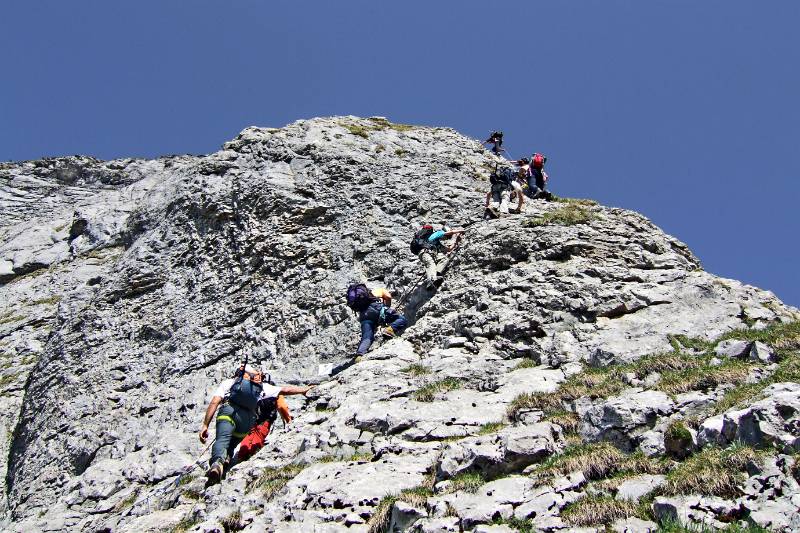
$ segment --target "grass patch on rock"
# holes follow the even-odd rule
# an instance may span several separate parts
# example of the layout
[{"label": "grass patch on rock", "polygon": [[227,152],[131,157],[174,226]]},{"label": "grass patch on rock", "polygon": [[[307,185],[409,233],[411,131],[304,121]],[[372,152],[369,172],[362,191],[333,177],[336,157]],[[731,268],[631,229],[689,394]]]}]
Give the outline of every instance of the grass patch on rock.
[{"label": "grass patch on rock", "polygon": [[409,489],[405,489],[398,494],[384,496],[378,504],[375,511],[370,518],[366,525],[368,533],[383,533],[387,531],[390,524],[392,508],[396,502],[401,501],[417,507],[424,507],[427,502],[427,498],[433,496],[433,490],[427,486],[423,485]]},{"label": "grass patch on rock", "polygon": [[564,410],[552,412],[552,413],[542,419],[543,422],[549,422],[558,425],[563,429],[565,433],[574,433],[578,430],[580,423],[580,418],[576,413]]},{"label": "grass patch on rock", "polygon": [[402,369],[401,368],[401,372],[408,374],[411,376],[417,376],[429,374],[431,373],[431,369],[424,365],[418,363],[414,363]]},{"label": "grass patch on rock", "polygon": [[584,205],[576,203],[568,203],[556,209],[531,218],[526,219],[522,224],[527,227],[535,227],[547,225],[564,225],[568,226],[572,225],[589,223],[594,217],[594,214]]},{"label": "grass patch on rock", "polygon": [[439,394],[458,389],[462,386],[462,381],[456,378],[445,378],[445,379],[433,382],[423,386],[412,394],[413,399],[420,402],[433,402]]},{"label": "grass patch on rock", "polygon": [[285,487],[288,482],[296,476],[304,469],[306,465],[296,464],[290,464],[285,466],[277,468],[264,468],[258,478],[248,487],[248,491],[260,490],[265,499],[269,500]]},{"label": "grass patch on rock", "polygon": [[496,518],[492,523],[492,525],[504,525],[508,526],[519,533],[532,533],[536,530],[532,520],[530,519],[520,519],[513,516],[507,518]]},{"label": "grass patch on rock", "polygon": [[531,358],[522,358],[513,369],[514,370],[529,368],[532,368],[538,366],[537,362]]},{"label": "grass patch on rock", "polygon": [[234,531],[239,531],[245,528],[245,525],[242,521],[242,514],[240,510],[236,510],[222,520],[221,522],[226,533]]},{"label": "grass patch on rock", "polygon": [[[715,388],[722,384],[741,383],[755,365],[747,362],[734,359],[725,360],[720,364],[712,364],[713,355],[694,355],[674,352],[650,355],[629,363],[598,368],[589,368],[566,379],[556,391],[547,393],[523,393],[513,400],[508,407],[507,416],[514,421],[521,412],[528,410],[542,410],[546,417],[563,411],[567,404],[583,397],[592,399],[605,398],[616,395],[630,386],[625,381],[627,374],[641,380],[654,373],[660,374],[661,378],[652,388],[672,395],[695,390],[706,390]],[[800,375],[800,364],[790,372],[783,373],[785,377]]]},{"label": "grass patch on rock", "polygon": [[499,431],[506,427],[506,424],[502,422],[493,422],[487,423],[482,425],[476,435],[486,435],[498,432]]},{"label": "grass patch on rock", "polygon": [[747,446],[735,445],[725,450],[713,447],[706,448],[671,469],[666,475],[666,482],[663,488],[663,493],[668,495],[699,494],[733,498],[738,496],[740,491],[737,485],[745,479],[744,467],[751,461],[758,461],[759,455],[757,451]]},{"label": "grass patch on rock", "polygon": [[188,531],[197,524],[201,522],[201,518],[199,516],[192,514],[194,515],[187,516],[183,518],[175,524],[172,527],[169,531],[172,533],[184,533]]},{"label": "grass patch on rock", "polygon": [[479,489],[487,480],[479,473],[475,472],[464,472],[451,478],[450,492],[456,492],[461,491],[469,493],[476,493]]},{"label": "grass patch on rock", "polygon": [[743,338],[746,334],[750,336],[744,340],[757,340],[769,344],[775,349],[778,356],[777,368],[769,375],[757,383],[740,383],[725,392],[723,396],[713,407],[714,414],[722,413],[732,408],[750,403],[760,398],[764,389],[772,384],[784,382],[800,382],[800,332],[800,321],[786,324],[779,324],[763,330],[740,330],[730,333],[731,338]]},{"label": "grass patch on rock", "polygon": [[594,206],[598,204],[595,200],[578,198],[560,197],[556,195],[553,195],[553,201],[561,203],[578,205],[589,206]]},{"label": "grass patch on rock", "polygon": [[626,500],[619,500],[607,495],[589,495],[566,506],[561,513],[562,518],[568,523],[575,526],[587,526],[597,524],[609,524],[617,520],[637,515],[639,510],[636,503]]},{"label": "grass patch on rock", "polygon": [[753,365],[737,359],[728,359],[717,365],[712,365],[707,357],[697,359],[700,364],[685,369],[668,372],[663,374],[661,379],[654,388],[673,395],[696,390],[706,390],[713,389],[723,384],[741,382],[747,377]]},{"label": "grass patch on rock", "polygon": [[608,442],[600,442],[588,444],[578,444],[567,447],[563,452],[552,456],[535,468],[532,475],[539,485],[543,484],[555,478],[577,472],[582,473],[587,480],[595,480],[604,479],[617,474],[633,475],[644,474],[661,474],[667,469],[667,462],[650,458],[639,452],[628,454],[621,451]]}]

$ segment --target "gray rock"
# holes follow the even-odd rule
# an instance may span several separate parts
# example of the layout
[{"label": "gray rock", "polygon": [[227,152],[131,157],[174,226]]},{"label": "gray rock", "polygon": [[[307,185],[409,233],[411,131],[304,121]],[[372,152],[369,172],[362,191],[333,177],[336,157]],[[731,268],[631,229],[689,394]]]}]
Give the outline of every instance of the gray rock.
[{"label": "gray rock", "polygon": [[[634,212],[590,205],[586,224],[530,226],[523,219],[565,208],[562,202],[531,201],[522,215],[471,224],[437,291],[414,287],[422,268],[408,250],[409,233],[425,221],[463,226],[477,219],[494,157],[473,140],[446,128],[400,127],[378,118],[335,117],[300,121],[282,128],[247,128],[213,155],[106,161],[81,156],[0,164],[0,399],[0,529],[24,531],[147,531],[169,527],[189,516],[211,530],[238,508],[248,531],[362,531],[383,496],[427,483],[434,471],[517,473],[562,449],[560,429],[538,422],[543,412],[523,412],[516,426],[480,436],[489,423],[503,422],[509,405],[521,394],[550,393],[586,363],[615,364],[670,350],[671,334],[713,339],[754,319],[758,328],[798,319],[798,313],[767,292],[706,273],[686,246]],[[274,429],[262,452],[231,469],[224,483],[204,490],[202,476],[173,488],[178,473],[198,460],[197,426],[211,393],[250,350],[263,357],[277,383],[320,383],[309,399],[291,397],[292,424]],[[566,406],[581,414],[586,435],[644,449],[665,415],[703,402],[678,400],[675,405],[641,390],[598,402],[587,398]],[[587,491],[585,480],[562,479],[545,488],[514,491],[491,482],[461,503],[476,523],[489,501],[533,520],[540,530],[569,530],[559,511]],[[358,362],[351,361],[359,326],[341,299],[348,283],[363,280],[390,288],[413,324],[401,338],[378,343]],[[254,483],[266,470],[293,463],[309,465],[266,501]],[[407,529],[459,530],[460,517],[418,517]],[[418,401],[414,392],[447,377],[459,387],[436,392],[434,402]],[[776,486],[791,491],[785,472],[751,480],[778,499]],[[776,438],[786,448],[791,429],[777,429]],[[372,454],[371,459],[349,460],[355,452]],[[746,494],[757,513],[760,499]],[[655,374],[636,385],[653,386]]]},{"label": "gray rock", "polygon": [[764,391],[765,398],[744,409],[732,409],[721,415],[708,419],[701,424],[698,434],[698,441],[701,446],[712,444],[725,446],[732,442],[737,441],[756,446],[775,446],[787,452],[800,450],[800,384],[792,383],[778,383],[769,386]]},{"label": "gray rock", "polygon": [[732,358],[746,358],[751,350],[751,343],[748,341],[732,339],[728,339],[718,343],[714,350],[717,355],[721,357]]},{"label": "gray rock", "polygon": [[674,403],[665,393],[657,391],[645,391],[632,389],[619,396],[611,398],[592,407],[583,417],[580,430],[583,437],[591,441],[607,440],[624,449],[632,450],[634,445],[631,439],[632,433],[639,428],[643,432],[649,429],[656,421],[658,417],[670,414],[674,408]]},{"label": "gray rock", "polygon": [[776,355],[774,350],[766,344],[757,341],[752,344],[749,353],[749,359],[752,361],[768,364],[775,361]]},{"label": "gray rock", "polygon": [[658,531],[659,527],[655,522],[640,519],[638,518],[632,517],[630,518],[617,520],[611,525],[611,529],[616,533],[654,533]]},{"label": "gray rock", "polygon": [[456,533],[461,531],[459,525],[459,519],[456,517],[439,517],[441,518],[424,519],[417,522],[414,526],[413,531],[416,533],[429,533],[452,532]]},{"label": "gray rock", "polygon": [[461,473],[472,471],[477,471],[489,476],[495,476],[507,472],[520,471],[529,465],[540,461],[556,452],[560,447],[559,441],[562,432],[558,426],[548,423],[539,423],[529,426],[518,426],[505,428],[497,433],[478,437],[473,437],[449,444],[445,447],[438,465],[438,474],[440,478],[451,478]]},{"label": "gray rock", "polygon": [[651,492],[661,486],[665,483],[665,476],[659,475],[641,475],[626,480],[621,483],[617,489],[616,498],[621,499],[636,501],[643,496]]},{"label": "gray rock", "polygon": [[418,520],[427,517],[427,512],[423,509],[414,506],[402,501],[397,501],[392,508],[389,527],[389,531],[403,531]]}]

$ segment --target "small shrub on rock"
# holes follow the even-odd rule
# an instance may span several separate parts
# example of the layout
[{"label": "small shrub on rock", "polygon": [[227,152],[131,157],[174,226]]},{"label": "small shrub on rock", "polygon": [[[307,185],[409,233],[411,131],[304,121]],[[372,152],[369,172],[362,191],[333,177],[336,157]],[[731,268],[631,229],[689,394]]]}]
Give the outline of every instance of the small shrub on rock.
[{"label": "small shrub on rock", "polygon": [[301,472],[305,467],[305,465],[294,464],[290,464],[283,467],[277,468],[267,468],[263,469],[259,477],[252,484],[248,490],[261,490],[265,499],[268,500],[275,496],[287,483]]},{"label": "small shrub on rock", "polygon": [[744,478],[743,470],[747,463],[759,459],[756,451],[750,447],[736,445],[724,450],[712,447],[705,449],[679,464],[667,473],[664,493],[669,495],[692,494],[702,494],[726,497],[737,497],[740,491],[738,485]]},{"label": "small shrub on rock", "polygon": [[445,379],[427,384],[416,391],[412,394],[412,398],[421,402],[433,402],[438,394],[440,394],[460,388],[462,384],[461,380],[454,378],[445,378]]},{"label": "small shrub on rock", "polygon": [[594,214],[585,206],[577,203],[568,203],[565,205],[555,210],[549,211],[535,217],[527,219],[523,224],[528,227],[534,227],[548,225],[567,225],[586,224],[594,218]]},{"label": "small shrub on rock", "polygon": [[597,524],[609,524],[617,520],[638,515],[638,507],[636,503],[626,500],[618,500],[610,496],[600,495],[589,495],[565,507],[560,515],[569,523],[576,526],[587,526]]}]

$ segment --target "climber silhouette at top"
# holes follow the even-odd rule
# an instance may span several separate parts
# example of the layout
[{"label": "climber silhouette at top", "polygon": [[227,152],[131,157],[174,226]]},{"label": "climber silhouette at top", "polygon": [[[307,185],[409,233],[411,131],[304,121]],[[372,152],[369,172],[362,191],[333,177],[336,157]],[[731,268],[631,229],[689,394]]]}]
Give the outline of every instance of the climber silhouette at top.
[{"label": "climber silhouette at top", "polygon": [[506,150],[502,149],[503,137],[503,131],[493,131],[487,140],[483,141],[482,145],[483,144],[493,144],[491,150],[494,154],[499,155]]}]

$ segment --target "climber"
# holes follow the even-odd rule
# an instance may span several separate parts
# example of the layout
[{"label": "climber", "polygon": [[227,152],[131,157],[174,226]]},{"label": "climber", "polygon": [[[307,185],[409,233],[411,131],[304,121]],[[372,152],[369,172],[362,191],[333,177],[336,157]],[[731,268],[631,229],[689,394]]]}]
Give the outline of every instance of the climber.
[{"label": "climber", "polygon": [[404,316],[391,308],[392,295],[385,289],[381,288],[370,290],[363,284],[351,284],[347,290],[347,305],[358,315],[358,319],[361,325],[361,336],[356,355],[362,355],[366,353],[372,344],[375,334],[380,326],[386,326],[381,333],[386,337],[393,337],[401,335],[409,323]]},{"label": "climber", "polygon": [[483,141],[482,145],[483,144],[492,144],[493,146],[491,150],[494,154],[498,155],[505,150],[502,149],[503,137],[503,132],[499,131],[494,131],[487,140]]},{"label": "climber", "polygon": [[249,366],[241,365],[236,371],[233,377],[222,382],[214,393],[206,411],[199,435],[202,444],[208,440],[208,427],[216,411],[216,437],[213,444],[209,470],[207,472],[208,483],[212,484],[220,481],[235,448],[256,424],[258,417],[258,403],[272,399],[276,400],[281,395],[307,394],[312,387],[304,387],[288,386],[278,387],[268,381],[263,373]]},{"label": "climber", "polygon": [[548,177],[543,168],[548,158],[539,153],[535,153],[531,156],[527,181],[527,195],[533,199],[540,198],[550,199],[552,196],[551,192],[544,190]]},{"label": "climber", "polygon": [[[445,254],[452,252],[458,242],[463,234],[464,230],[442,230],[434,231],[432,225],[424,225],[413,235],[410,247],[412,253],[417,254],[425,269],[425,273],[427,284],[427,288],[431,290],[435,288],[440,268],[439,259]],[[444,244],[443,241],[453,236],[457,236],[456,242],[450,246]]]},{"label": "climber", "polygon": [[[511,199],[513,190],[517,199],[517,206],[514,212],[521,213],[523,204],[523,193],[521,185],[517,181],[515,172],[509,168],[500,168],[496,167],[494,171],[490,176],[490,181],[491,187],[486,196],[485,210],[494,217],[498,216],[498,211],[501,214],[509,214],[508,204]],[[493,202],[497,204],[497,211],[492,207]]]},{"label": "climber", "polygon": [[252,428],[245,438],[242,440],[231,463],[232,466],[248,459],[264,446],[265,441],[271,430],[279,413],[283,421],[284,426],[292,421],[292,417],[289,410],[284,394],[280,394],[276,397],[263,398],[259,401],[258,405],[256,426]]}]

